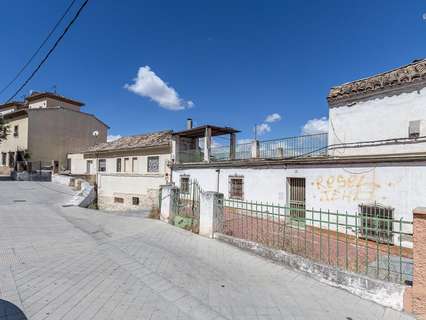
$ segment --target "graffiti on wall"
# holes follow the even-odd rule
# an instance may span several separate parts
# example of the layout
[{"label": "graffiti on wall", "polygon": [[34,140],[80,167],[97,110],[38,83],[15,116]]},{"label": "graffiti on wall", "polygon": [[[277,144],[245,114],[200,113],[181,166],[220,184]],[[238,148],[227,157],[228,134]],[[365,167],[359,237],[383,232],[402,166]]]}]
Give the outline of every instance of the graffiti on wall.
[{"label": "graffiti on wall", "polygon": [[376,192],[380,188],[380,184],[376,180],[375,173],[355,174],[345,174],[322,176],[317,177],[313,184],[315,188],[319,193],[321,202],[331,202],[341,200],[351,202],[374,201]]}]

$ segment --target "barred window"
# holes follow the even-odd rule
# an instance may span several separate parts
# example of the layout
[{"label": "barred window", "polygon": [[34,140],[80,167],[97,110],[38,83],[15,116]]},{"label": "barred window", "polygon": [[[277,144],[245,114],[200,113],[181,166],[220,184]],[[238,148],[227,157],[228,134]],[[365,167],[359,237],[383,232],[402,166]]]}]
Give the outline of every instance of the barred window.
[{"label": "barred window", "polygon": [[120,197],[114,197],[114,203],[124,203],[124,199]]},{"label": "barred window", "polygon": [[159,172],[159,157],[157,156],[152,156],[148,157],[147,167],[147,171],[150,172]]},{"label": "barred window", "polygon": [[189,193],[189,176],[181,176],[180,179],[180,191],[183,193]]},{"label": "barred window", "polygon": [[117,158],[119,159],[116,159],[116,172],[121,172],[121,158]]},{"label": "barred window", "polygon": [[98,162],[98,169],[99,167],[98,171],[101,172],[105,172],[106,170],[106,159],[99,159]]},{"label": "barred window", "polygon": [[140,201],[139,197],[132,197],[132,204],[137,206],[138,204],[139,206]]},{"label": "barred window", "polygon": [[244,185],[243,177],[230,177],[229,180],[229,196],[230,198],[239,199],[243,199],[243,183]]},{"label": "barred window", "polygon": [[361,221],[360,232],[362,237],[372,240],[385,243],[393,243],[393,221],[394,209],[389,207],[385,207],[377,204],[370,205],[361,204],[359,207]]}]

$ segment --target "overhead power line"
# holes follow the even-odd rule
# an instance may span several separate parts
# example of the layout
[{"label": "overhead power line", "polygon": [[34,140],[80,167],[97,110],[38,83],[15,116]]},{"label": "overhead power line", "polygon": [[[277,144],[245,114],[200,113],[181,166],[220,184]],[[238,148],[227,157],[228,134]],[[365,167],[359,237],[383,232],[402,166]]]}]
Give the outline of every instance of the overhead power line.
[{"label": "overhead power line", "polygon": [[0,91],[0,95],[6,91],[19,77],[23,72],[30,64],[38,54],[43,47],[53,34],[70,10],[74,4],[76,0],[72,0],[70,4],[57,22],[37,49],[27,62],[24,64],[12,80]]},{"label": "overhead power line", "polygon": [[20,87],[15,92],[5,103],[12,101],[19,93],[29,82],[36,74],[47,60],[49,57],[53,52],[64,37],[74,23],[78,18],[81,13],[89,1],[90,0],[85,0],[79,8],[75,15],[55,42],[54,44],[44,57],[42,60]]}]

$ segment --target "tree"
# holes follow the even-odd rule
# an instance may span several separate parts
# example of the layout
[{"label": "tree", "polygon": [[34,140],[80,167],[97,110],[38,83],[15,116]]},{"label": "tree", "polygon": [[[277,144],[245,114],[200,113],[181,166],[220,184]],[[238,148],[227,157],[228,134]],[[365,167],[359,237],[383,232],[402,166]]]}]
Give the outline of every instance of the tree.
[{"label": "tree", "polygon": [[9,127],[6,123],[3,118],[0,117],[0,142],[1,142],[6,139],[9,133]]}]

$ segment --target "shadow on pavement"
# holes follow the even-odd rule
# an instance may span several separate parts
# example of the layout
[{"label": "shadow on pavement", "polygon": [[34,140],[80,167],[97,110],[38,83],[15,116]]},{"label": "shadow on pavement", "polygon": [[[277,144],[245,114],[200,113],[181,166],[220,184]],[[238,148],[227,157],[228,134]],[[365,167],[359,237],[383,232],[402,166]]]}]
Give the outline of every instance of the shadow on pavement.
[{"label": "shadow on pavement", "polygon": [[12,180],[10,176],[0,176],[0,181],[11,181]]},{"label": "shadow on pavement", "polygon": [[0,299],[0,319],[9,320],[7,319],[14,320],[26,320],[28,319],[22,311],[15,305],[7,301],[3,300]]}]

